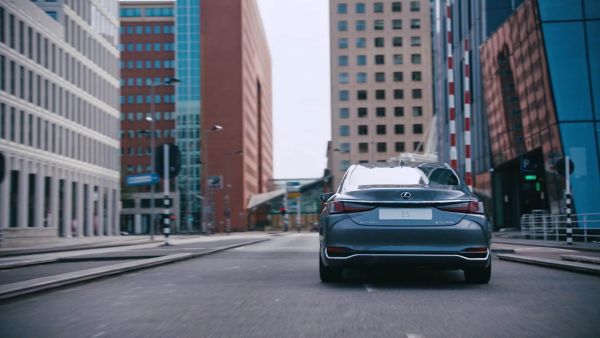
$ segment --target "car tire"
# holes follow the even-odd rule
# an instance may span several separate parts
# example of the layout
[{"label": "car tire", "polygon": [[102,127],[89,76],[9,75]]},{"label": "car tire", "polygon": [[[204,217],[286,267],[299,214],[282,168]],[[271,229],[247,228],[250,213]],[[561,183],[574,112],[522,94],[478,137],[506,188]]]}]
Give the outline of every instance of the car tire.
[{"label": "car tire", "polygon": [[324,265],[321,258],[319,258],[319,271],[321,282],[326,283],[328,283],[341,282],[343,278],[343,269],[339,268],[332,267],[328,267]]},{"label": "car tire", "polygon": [[464,275],[465,281],[469,284],[488,284],[491,278],[491,274],[492,266],[491,268],[491,261],[487,268],[471,269],[464,269]]}]

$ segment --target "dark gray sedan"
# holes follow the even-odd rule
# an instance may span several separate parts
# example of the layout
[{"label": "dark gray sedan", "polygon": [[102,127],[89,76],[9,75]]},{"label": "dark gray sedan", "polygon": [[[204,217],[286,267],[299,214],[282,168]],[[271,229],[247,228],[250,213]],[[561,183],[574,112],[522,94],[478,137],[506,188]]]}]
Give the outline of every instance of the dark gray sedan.
[{"label": "dark gray sedan", "polygon": [[447,164],[433,163],[415,163],[403,164],[392,166],[352,165],[347,171],[336,193],[324,194],[321,199],[326,203],[320,217],[320,277],[323,282],[333,282],[342,280],[344,268],[360,267],[378,265],[397,265],[464,270],[465,280],[469,283],[488,283],[491,275],[491,260],[490,251],[491,231],[481,203]]}]

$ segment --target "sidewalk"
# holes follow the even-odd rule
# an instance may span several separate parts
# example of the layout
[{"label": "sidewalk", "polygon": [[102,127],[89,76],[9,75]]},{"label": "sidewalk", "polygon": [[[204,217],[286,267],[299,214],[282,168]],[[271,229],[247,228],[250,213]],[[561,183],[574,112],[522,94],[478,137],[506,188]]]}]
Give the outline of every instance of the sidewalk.
[{"label": "sidewalk", "polygon": [[576,243],[572,245],[568,245],[563,242],[509,238],[494,234],[492,241],[492,250],[499,259],[508,261],[541,266],[576,272],[595,275],[600,275],[600,244],[588,243]]}]

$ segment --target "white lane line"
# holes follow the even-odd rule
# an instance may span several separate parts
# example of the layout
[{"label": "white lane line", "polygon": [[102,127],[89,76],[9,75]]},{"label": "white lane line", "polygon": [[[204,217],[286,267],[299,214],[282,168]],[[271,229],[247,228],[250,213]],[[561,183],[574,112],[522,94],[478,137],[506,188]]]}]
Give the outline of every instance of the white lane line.
[{"label": "white lane line", "polygon": [[96,334],[91,337],[94,338],[100,337],[106,334],[105,332],[100,332]]},{"label": "white lane line", "polygon": [[233,270],[240,269],[240,267],[238,266],[232,266],[234,267],[229,267],[223,269],[225,270]]},{"label": "white lane line", "polygon": [[364,286],[367,292],[371,292],[375,290],[375,289],[372,285],[366,284],[364,284]]},{"label": "white lane line", "polygon": [[408,333],[406,334],[407,338],[424,338],[424,336],[422,335],[410,333]]}]

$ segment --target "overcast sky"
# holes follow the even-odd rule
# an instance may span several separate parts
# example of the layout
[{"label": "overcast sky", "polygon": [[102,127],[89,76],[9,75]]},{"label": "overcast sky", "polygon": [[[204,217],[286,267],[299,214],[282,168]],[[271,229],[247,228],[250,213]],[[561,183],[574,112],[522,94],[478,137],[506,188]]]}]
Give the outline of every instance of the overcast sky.
[{"label": "overcast sky", "polygon": [[272,57],[273,89],[274,178],[298,178],[321,177],[326,165],[326,146],[330,136],[330,97],[328,0],[257,0],[259,5]]}]

